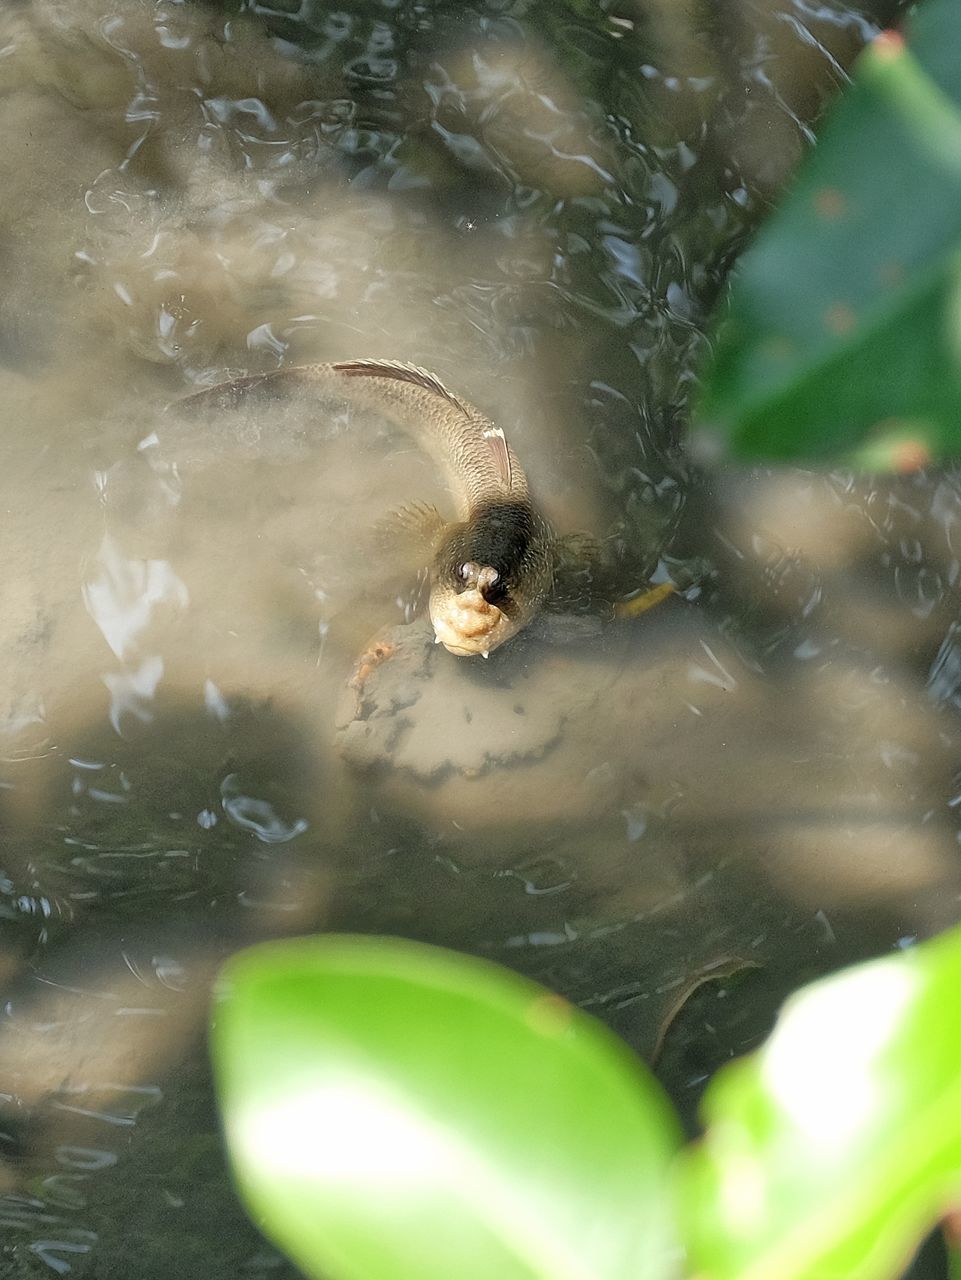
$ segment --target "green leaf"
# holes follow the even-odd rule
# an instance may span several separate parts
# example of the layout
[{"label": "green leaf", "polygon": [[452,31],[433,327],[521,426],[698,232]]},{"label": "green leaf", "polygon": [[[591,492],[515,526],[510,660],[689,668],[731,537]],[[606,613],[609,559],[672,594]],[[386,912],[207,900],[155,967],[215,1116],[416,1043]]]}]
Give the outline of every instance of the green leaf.
[{"label": "green leaf", "polygon": [[938,454],[961,452],[961,76],[961,7],[956,0],[931,0],[914,16],[910,48],[892,33],[879,38],[858,60],[853,84],[840,100],[796,182],[745,257],[732,290],[731,317],[721,327],[697,414],[704,432],[718,435],[729,452],[742,457],[836,459],[911,468]]},{"label": "green leaf", "polygon": [[526,980],[476,959],[408,942],[356,937],[330,937],[264,945],[239,954],[226,966],[212,1029],[213,1054],[228,1143],[237,1179],[255,1221],[309,1274],[333,1280],[622,1280],[674,1276],[678,1259],[667,1202],[667,1170],[678,1143],[676,1122],[656,1083],[622,1043],[592,1018]]},{"label": "green leaf", "polygon": [[904,954],[856,967],[806,988],[788,1002],[774,1033],[761,1051],[720,1071],[703,1099],[706,1138],[679,1161],[678,1185],[686,1238],[698,1276],[706,1280],[873,1280],[898,1275],[924,1232],[961,1198],[961,930]]}]

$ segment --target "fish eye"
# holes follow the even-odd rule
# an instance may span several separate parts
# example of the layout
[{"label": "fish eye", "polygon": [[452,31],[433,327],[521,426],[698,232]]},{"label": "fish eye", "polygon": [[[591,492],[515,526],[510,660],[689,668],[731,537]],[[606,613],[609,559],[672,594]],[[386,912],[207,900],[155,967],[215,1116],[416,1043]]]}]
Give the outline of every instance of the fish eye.
[{"label": "fish eye", "polygon": [[507,593],[507,588],[500,574],[490,566],[483,568],[478,576],[478,586],[485,600],[489,603],[495,603],[504,599]]},{"label": "fish eye", "polygon": [[472,577],[476,576],[476,566],[470,562],[465,562],[458,567],[457,572],[457,576],[465,583],[470,581]]}]

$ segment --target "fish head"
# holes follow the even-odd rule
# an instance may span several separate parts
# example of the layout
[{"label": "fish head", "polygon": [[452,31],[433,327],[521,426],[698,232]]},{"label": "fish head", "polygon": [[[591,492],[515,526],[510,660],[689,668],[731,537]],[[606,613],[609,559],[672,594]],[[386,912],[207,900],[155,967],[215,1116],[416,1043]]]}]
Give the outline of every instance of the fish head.
[{"label": "fish head", "polygon": [[455,578],[445,574],[434,578],[430,592],[429,612],[437,643],[443,644],[448,651],[459,656],[487,655],[511,637],[523,626],[522,620],[511,617],[497,604],[501,577],[492,566],[466,562],[459,566]]},{"label": "fish head", "polygon": [[457,656],[486,655],[516,635],[538,611],[552,584],[553,564],[549,529],[525,500],[498,501],[478,504],[464,523],[451,525],[436,551],[431,567],[430,615],[437,641]]}]

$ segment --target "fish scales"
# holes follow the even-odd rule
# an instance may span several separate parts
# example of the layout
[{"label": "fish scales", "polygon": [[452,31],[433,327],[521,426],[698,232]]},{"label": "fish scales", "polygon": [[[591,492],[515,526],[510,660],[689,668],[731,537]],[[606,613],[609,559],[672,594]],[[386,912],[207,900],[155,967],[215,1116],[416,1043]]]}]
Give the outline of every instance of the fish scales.
[{"label": "fish scales", "polygon": [[437,532],[431,566],[430,615],[437,641],[459,656],[485,655],[515,634],[533,618],[551,591],[554,571],[553,534],[531,501],[526,474],[499,426],[451,391],[431,372],[412,365],[382,360],[356,360],[304,365],[236,379],[188,396],[180,405],[235,408],[260,391],[271,397],[299,384],[340,397],[352,405],[375,410],[411,435],[439,464],[455,504],[458,518]]}]

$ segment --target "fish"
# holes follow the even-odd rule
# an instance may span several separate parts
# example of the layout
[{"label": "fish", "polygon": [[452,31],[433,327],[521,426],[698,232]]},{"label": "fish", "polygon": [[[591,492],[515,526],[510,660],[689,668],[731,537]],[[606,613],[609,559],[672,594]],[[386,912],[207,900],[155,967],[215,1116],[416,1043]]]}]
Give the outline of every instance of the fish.
[{"label": "fish", "polygon": [[408,434],[432,456],[442,471],[455,506],[455,519],[445,519],[435,507],[411,503],[396,515],[426,546],[430,577],[428,611],[436,642],[453,655],[486,657],[532,622],[552,593],[556,566],[556,537],[531,497],[527,477],[502,428],[444,385],[432,372],[411,364],[382,359],[359,359],[339,362],[298,365],[223,382],[173,402],[176,407],[236,409],[250,396],[283,394],[287,389],[301,387],[345,399],[350,404],[377,411]]}]

